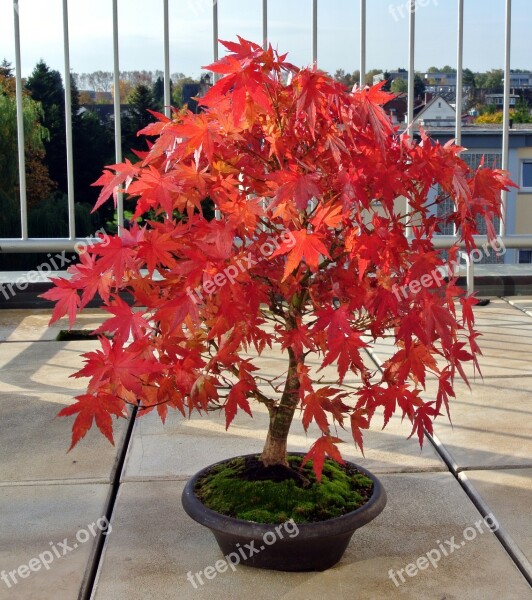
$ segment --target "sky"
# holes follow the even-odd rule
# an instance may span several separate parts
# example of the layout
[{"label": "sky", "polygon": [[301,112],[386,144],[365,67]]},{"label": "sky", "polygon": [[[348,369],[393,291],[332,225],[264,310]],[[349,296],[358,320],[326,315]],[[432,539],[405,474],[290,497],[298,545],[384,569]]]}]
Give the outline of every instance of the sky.
[{"label": "sky", "polygon": [[[120,70],[163,70],[163,0],[118,0]],[[78,73],[112,69],[112,0],[69,0],[70,69]],[[170,26],[170,70],[195,77],[202,73],[201,67],[212,62],[212,0],[169,0]],[[62,0],[19,0],[22,75],[27,77],[41,58],[52,68],[64,72],[62,20]],[[359,0],[318,0],[318,66],[333,74],[339,67],[350,73],[359,67]],[[395,70],[408,65],[408,0],[367,0],[367,69]],[[464,66],[477,72],[504,66],[504,0],[464,0]],[[457,0],[417,0],[415,68],[422,72],[430,66],[456,65]],[[269,0],[268,18],[269,40],[280,51],[289,53],[289,61],[300,66],[308,65],[312,59],[311,36],[312,0]],[[219,38],[233,40],[239,35],[260,43],[262,35],[262,0],[218,0],[219,20]],[[532,70],[532,0],[513,0],[511,68]],[[13,0],[0,0],[0,61],[4,58],[15,64],[13,13]]]}]

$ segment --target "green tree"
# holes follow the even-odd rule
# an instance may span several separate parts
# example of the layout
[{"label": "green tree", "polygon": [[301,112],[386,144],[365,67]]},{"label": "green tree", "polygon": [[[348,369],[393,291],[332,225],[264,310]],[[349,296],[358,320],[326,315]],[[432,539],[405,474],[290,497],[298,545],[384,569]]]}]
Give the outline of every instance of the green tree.
[{"label": "green tree", "polygon": [[130,152],[133,148],[139,148],[139,141],[137,137],[137,132],[153,121],[153,116],[147,111],[155,109],[155,103],[151,88],[145,84],[138,84],[129,95],[128,110],[123,122],[123,141],[126,153]]},{"label": "green tree", "polygon": [[183,91],[183,85],[190,84],[199,83],[198,81],[192,78],[187,76],[181,78],[176,81],[172,97],[173,97],[173,102],[176,107],[182,108],[184,104]]},{"label": "green tree", "polygon": [[504,73],[502,69],[494,69],[482,74],[478,74],[475,78],[476,80],[477,88],[487,90],[493,92],[502,92],[503,88],[503,79]]},{"label": "green tree", "polygon": [[474,89],[476,88],[476,80],[475,75],[470,69],[466,68],[462,71],[463,77],[463,84],[464,86],[468,86]]},{"label": "green tree", "polygon": [[371,70],[367,72],[365,79],[367,85],[373,85],[373,77],[382,73],[382,69],[371,69]]},{"label": "green tree", "polygon": [[442,67],[440,72],[448,74],[455,73],[457,72],[456,68],[454,68],[448,65],[446,65]]},{"label": "green tree", "polygon": [[519,123],[531,123],[532,121],[530,110],[528,103],[524,97],[520,97],[516,104],[515,110],[513,114],[513,118],[514,122]]},{"label": "green tree", "polygon": [[425,84],[423,79],[419,74],[415,74],[414,81],[414,97],[423,97],[425,93]]},{"label": "green tree", "polygon": [[[15,237],[20,235],[20,226],[18,202],[19,182],[16,98],[0,83],[0,231],[0,237]],[[41,124],[43,116],[41,105],[26,95],[23,98],[23,122],[25,138],[25,150],[26,158],[30,159],[38,153],[42,157],[43,143],[47,138],[48,132]],[[51,181],[47,177],[45,185],[50,186],[47,191],[51,191]],[[27,178],[31,178],[31,172],[26,171]]]},{"label": "green tree", "polygon": [[408,90],[408,85],[406,81],[404,79],[400,78],[395,78],[391,83],[391,91],[395,93],[400,93],[407,92]]},{"label": "green tree", "polygon": [[383,77],[386,83],[383,85],[382,90],[390,92],[391,90],[391,85],[390,74],[387,70],[383,73]]},{"label": "green tree", "polygon": [[45,143],[46,161],[51,177],[58,185],[59,190],[67,192],[66,149],[65,110],[64,90],[61,76],[59,72],[51,69],[41,60],[36,66],[27,81],[25,86],[33,99],[41,104],[43,112],[43,122],[49,132],[49,138]]},{"label": "green tree", "polygon": [[338,69],[334,75],[334,79],[349,88],[352,88],[354,85],[359,83],[360,75],[360,71],[356,70],[352,73],[347,73],[342,69]]},{"label": "green tree", "polygon": [[155,81],[152,87],[153,104],[156,110],[162,111],[164,104],[164,81],[162,77],[158,77]]}]

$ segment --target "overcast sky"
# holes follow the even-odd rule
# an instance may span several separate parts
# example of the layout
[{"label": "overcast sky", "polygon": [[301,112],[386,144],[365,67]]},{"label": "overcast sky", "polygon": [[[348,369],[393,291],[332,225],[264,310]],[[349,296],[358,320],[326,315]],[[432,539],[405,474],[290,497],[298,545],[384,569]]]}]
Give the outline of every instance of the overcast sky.
[{"label": "overcast sky", "polygon": [[[112,69],[112,0],[69,0],[70,51],[71,69],[77,73]],[[162,18],[162,0],[119,0],[120,69],[124,70],[163,69]],[[171,71],[196,76],[201,73],[201,66],[212,62],[212,0],[170,0]],[[359,0],[319,0],[318,62],[320,67],[330,72],[340,68],[350,72],[359,67]],[[22,48],[22,75],[27,76],[40,58],[63,73],[62,0],[19,0]],[[376,68],[391,70],[407,66],[408,36],[407,0],[367,0],[367,69]],[[465,0],[465,43],[464,66],[476,71],[504,67],[504,0]],[[416,19],[416,70],[424,70],[431,66],[455,65],[456,59],[457,0],[418,0]],[[311,62],[311,0],[269,0],[269,40],[283,52],[289,52],[289,61],[302,66]],[[262,0],[219,0],[219,38],[234,39],[237,34],[260,43]],[[513,0],[513,34],[511,67],[532,70],[532,0]],[[14,64],[13,0],[0,0],[0,57]]]}]

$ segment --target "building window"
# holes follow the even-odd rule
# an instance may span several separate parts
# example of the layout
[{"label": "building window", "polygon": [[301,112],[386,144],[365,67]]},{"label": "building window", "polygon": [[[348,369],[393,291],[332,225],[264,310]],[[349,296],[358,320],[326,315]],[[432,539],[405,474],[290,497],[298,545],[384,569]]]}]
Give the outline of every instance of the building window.
[{"label": "building window", "polygon": [[528,160],[521,163],[521,188],[526,189],[532,189],[532,160]]},{"label": "building window", "polygon": [[519,250],[518,263],[521,264],[531,264],[532,262],[532,249],[526,249],[524,250]]}]

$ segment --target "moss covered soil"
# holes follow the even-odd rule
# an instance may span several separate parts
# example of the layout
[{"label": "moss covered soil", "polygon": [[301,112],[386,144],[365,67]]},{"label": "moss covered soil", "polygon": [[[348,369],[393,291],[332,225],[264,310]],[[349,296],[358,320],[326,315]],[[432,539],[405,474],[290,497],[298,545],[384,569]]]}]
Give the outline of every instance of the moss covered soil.
[{"label": "moss covered soil", "polygon": [[341,516],[358,508],[367,502],[372,494],[373,484],[371,480],[349,465],[341,465],[334,461],[327,459],[324,465],[321,483],[316,480],[311,460],[301,469],[302,457],[289,455],[288,459],[289,467],[264,467],[257,457],[239,457],[212,468],[196,485],[195,493],[205,506],[227,516],[260,523],[281,523],[291,519],[298,523],[317,522]]}]

